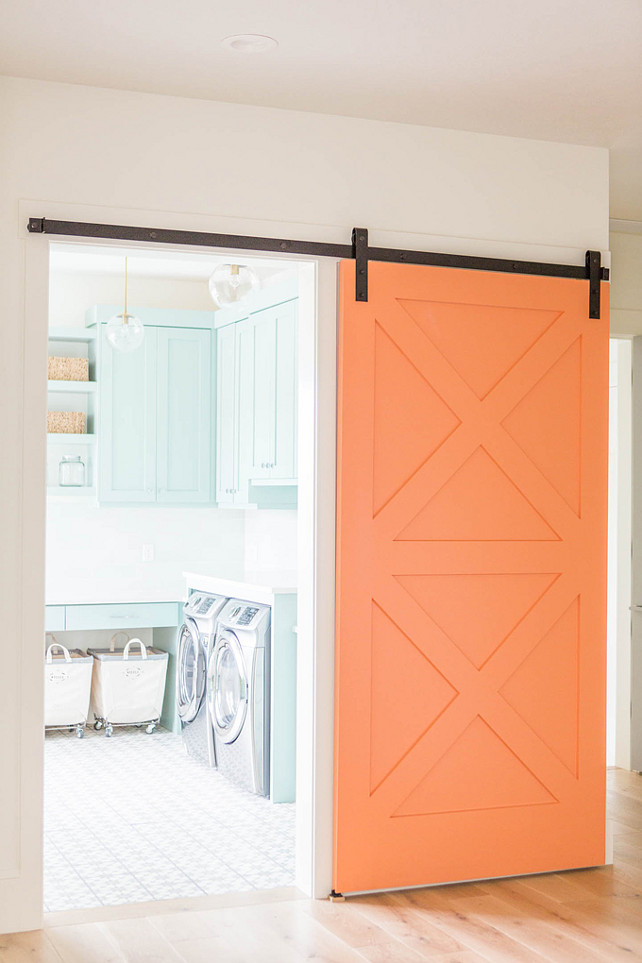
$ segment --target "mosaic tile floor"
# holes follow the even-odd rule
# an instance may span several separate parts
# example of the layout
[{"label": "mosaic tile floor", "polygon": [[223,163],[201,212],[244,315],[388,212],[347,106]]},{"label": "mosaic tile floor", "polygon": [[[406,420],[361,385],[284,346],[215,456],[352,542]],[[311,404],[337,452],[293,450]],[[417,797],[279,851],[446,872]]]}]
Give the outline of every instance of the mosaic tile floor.
[{"label": "mosaic tile floor", "polygon": [[44,893],[45,911],[52,911],[292,885],[294,881],[295,837],[295,806],[270,802],[236,788],[222,776],[186,755],[180,737],[161,729],[148,736],[143,729],[116,729],[111,739],[88,729],[83,741],[71,733],[47,733],[45,743],[45,822]]}]

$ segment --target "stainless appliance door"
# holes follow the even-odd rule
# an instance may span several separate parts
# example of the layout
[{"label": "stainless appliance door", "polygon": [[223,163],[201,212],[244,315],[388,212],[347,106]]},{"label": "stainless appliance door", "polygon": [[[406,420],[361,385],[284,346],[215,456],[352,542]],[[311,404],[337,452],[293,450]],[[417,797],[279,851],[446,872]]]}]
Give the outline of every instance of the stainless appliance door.
[{"label": "stainless appliance door", "polygon": [[213,655],[210,661],[208,693],[210,715],[217,737],[225,744],[233,743],[241,732],[247,716],[249,687],[242,649],[235,635],[230,632],[222,632],[218,637]]},{"label": "stainless appliance door", "polygon": [[190,723],[196,716],[201,706],[205,690],[206,670],[206,661],[197,626],[193,620],[187,618],[180,630],[177,663],[177,702],[180,719],[184,723]]}]

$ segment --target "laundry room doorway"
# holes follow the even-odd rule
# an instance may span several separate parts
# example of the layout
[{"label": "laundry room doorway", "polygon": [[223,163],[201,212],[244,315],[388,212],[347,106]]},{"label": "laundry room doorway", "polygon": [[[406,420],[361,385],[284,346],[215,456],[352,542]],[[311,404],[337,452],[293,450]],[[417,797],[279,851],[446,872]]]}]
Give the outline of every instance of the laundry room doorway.
[{"label": "laundry room doorway", "polygon": [[[44,912],[296,886],[313,896],[330,891],[330,821],[332,646],[317,649],[320,632],[331,642],[334,570],[335,376],[327,361],[335,353],[334,325],[319,326],[318,316],[335,317],[336,264],[255,254],[106,241],[43,239],[29,253],[34,280],[31,310],[40,317],[40,350],[48,341],[47,428]],[[326,740],[325,777],[320,780],[314,766]],[[319,707],[319,677],[330,692]]]}]

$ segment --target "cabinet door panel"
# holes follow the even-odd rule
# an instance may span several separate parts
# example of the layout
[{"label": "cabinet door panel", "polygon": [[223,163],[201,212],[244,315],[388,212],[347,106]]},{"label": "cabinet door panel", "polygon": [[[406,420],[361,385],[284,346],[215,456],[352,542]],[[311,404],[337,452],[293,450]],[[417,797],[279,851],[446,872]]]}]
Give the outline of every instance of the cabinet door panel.
[{"label": "cabinet door panel", "polygon": [[297,477],[297,437],[298,393],[297,362],[297,301],[292,301],[281,305],[276,310],[276,372],[275,395],[275,427],[274,456],[270,473],[270,478],[281,479],[292,479]]},{"label": "cabinet door panel", "polygon": [[210,332],[202,329],[160,328],[158,334],[158,431],[157,440],[158,474],[158,501],[173,503],[204,503],[210,501],[211,364]]},{"label": "cabinet door panel", "polygon": [[216,472],[217,476],[216,493],[217,503],[233,503],[236,484],[236,472],[235,467],[237,423],[236,411],[237,405],[236,344],[236,324],[230,324],[217,330],[217,459]]},{"label": "cabinet door panel", "polygon": [[254,381],[255,329],[251,320],[247,319],[236,323],[237,377],[237,403],[236,466],[234,502],[238,504],[247,504],[249,482],[252,472],[254,405],[255,386]]},{"label": "cabinet door panel", "polygon": [[101,351],[99,447],[100,456],[99,485],[99,501],[104,502],[153,502],[156,498],[156,369],[157,329],[147,327],[142,345],[131,353],[122,353],[112,348],[106,340],[104,325],[101,325]]},{"label": "cabinet door panel", "polygon": [[252,438],[252,478],[269,478],[272,465],[276,460],[275,452],[276,420],[276,328],[277,318],[276,309],[270,308],[253,316],[252,321],[254,328],[254,359],[253,372],[254,394]]}]

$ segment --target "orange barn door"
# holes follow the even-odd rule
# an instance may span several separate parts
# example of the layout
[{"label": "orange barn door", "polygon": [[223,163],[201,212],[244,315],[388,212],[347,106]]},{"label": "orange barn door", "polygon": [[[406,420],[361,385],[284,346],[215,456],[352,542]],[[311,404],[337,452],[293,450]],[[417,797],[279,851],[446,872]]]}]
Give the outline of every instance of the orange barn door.
[{"label": "orange barn door", "polygon": [[608,284],[602,284],[602,320],[588,320],[588,282],[384,263],[370,264],[368,303],[354,302],[354,263],[344,262],[340,276],[334,889],[349,892],[556,870],[603,863],[605,852],[605,694],[608,336]]}]

